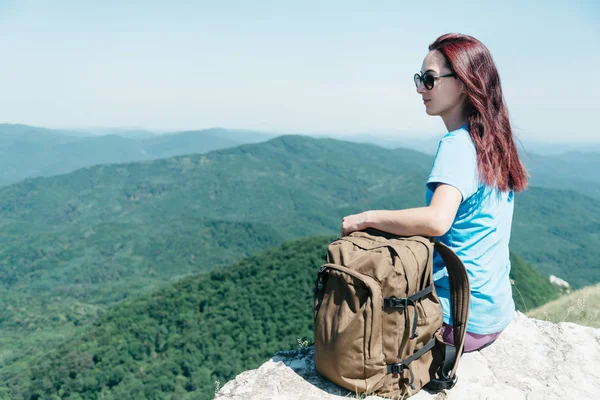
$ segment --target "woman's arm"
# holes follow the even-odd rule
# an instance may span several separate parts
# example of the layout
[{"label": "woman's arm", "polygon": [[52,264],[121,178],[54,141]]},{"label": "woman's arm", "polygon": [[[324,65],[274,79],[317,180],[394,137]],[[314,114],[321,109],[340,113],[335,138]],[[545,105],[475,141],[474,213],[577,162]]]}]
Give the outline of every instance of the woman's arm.
[{"label": "woman's arm", "polygon": [[451,227],[462,199],[460,191],[451,185],[443,184],[438,184],[435,190],[429,206],[400,210],[372,210],[345,217],[342,224],[342,237],[354,231],[365,229],[369,227],[401,236],[423,235],[428,236],[440,236],[446,233]]}]

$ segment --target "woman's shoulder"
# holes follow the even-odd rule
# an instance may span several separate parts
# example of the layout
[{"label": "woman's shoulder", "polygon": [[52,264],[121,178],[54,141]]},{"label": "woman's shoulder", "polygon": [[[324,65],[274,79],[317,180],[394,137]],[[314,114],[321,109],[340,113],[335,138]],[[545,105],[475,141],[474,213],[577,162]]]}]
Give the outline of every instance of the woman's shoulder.
[{"label": "woman's shoulder", "polygon": [[464,139],[470,139],[470,135],[468,130],[468,126],[469,125],[465,124],[464,125],[460,127],[457,129],[447,132],[442,138],[442,140],[446,140],[455,138]]},{"label": "woman's shoulder", "polygon": [[447,132],[441,139],[439,144],[439,148],[444,147],[442,148],[452,149],[454,153],[455,151],[462,152],[470,152],[475,154],[476,149],[468,130],[467,125],[463,125],[463,126],[455,130]]}]

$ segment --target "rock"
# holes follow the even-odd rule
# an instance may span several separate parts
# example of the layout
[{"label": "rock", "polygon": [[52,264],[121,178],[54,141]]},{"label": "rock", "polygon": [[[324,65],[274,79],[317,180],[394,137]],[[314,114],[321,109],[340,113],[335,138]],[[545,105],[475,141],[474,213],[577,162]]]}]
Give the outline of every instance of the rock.
[{"label": "rock", "polygon": [[549,279],[550,283],[551,283],[557,286],[567,289],[571,288],[570,287],[569,283],[560,278],[557,277],[553,275],[550,275]]},{"label": "rock", "polygon": [[[458,382],[452,390],[435,393],[429,393],[423,390],[410,398],[415,400],[434,399],[438,400],[479,399],[543,400],[550,399],[595,399],[600,397],[600,330],[565,322],[556,324],[529,318],[518,312],[515,318],[494,344],[480,351],[464,355],[458,368]],[[223,400],[228,399],[261,400],[276,399],[295,400],[364,398],[370,400],[381,399],[376,396],[359,396],[328,381],[316,372],[314,364],[314,346],[302,349],[280,352],[257,369],[244,372],[223,386],[214,399]]]}]

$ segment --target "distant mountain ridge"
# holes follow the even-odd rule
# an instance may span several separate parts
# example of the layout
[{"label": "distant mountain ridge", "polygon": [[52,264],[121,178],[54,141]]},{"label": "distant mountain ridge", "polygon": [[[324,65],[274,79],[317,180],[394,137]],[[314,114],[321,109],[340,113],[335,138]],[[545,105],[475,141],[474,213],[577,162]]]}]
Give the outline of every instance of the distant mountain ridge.
[{"label": "distant mountain ridge", "polygon": [[[596,198],[600,198],[600,170],[600,143],[575,144],[559,143],[548,143],[533,141],[517,141],[520,158],[528,170],[531,185],[548,188],[571,190]],[[357,143],[371,143],[386,148],[408,148],[431,155],[435,155],[441,135],[437,137],[428,136],[420,137],[413,136],[399,137],[362,134],[342,136],[338,138]]]},{"label": "distant mountain ridge", "polygon": [[[277,134],[248,130],[237,130],[218,128],[157,134],[140,128],[100,128],[76,130],[53,130],[22,125],[0,124],[0,186],[14,183],[27,178],[58,175],[95,165],[146,161],[180,155],[202,153],[243,144],[264,142],[277,136]],[[600,199],[600,176],[594,172],[600,170],[600,144],[547,144],[527,141],[525,145],[519,143],[522,160],[530,171],[532,185],[551,188],[572,190]],[[402,147],[433,155],[436,151],[439,137],[415,137],[405,132],[399,137],[368,134],[336,136],[336,140],[371,144],[390,149]],[[327,138],[327,135],[307,135],[316,138]]]},{"label": "distant mountain ridge", "polygon": [[521,155],[521,159],[527,167],[530,175],[530,179],[533,184],[537,186],[549,188],[573,190],[598,199],[600,198],[600,164],[600,152],[569,151],[562,154],[542,156],[522,151]]},{"label": "distant mountain ridge", "polygon": [[92,137],[92,135],[88,133],[72,130],[61,130],[18,124],[0,124],[0,147],[4,148],[13,143],[19,141],[28,142],[34,144],[59,143],[69,142],[74,140]]},{"label": "distant mountain ridge", "polygon": [[[0,124],[0,186],[11,184],[27,178],[58,175],[95,165],[145,161],[187,154],[203,153],[224,148],[232,147],[251,141],[265,141],[273,136],[257,132],[229,130],[219,128],[154,135],[147,131],[111,129],[103,130],[90,130],[95,133],[48,129],[21,125]],[[98,136],[99,132],[106,133]]]}]

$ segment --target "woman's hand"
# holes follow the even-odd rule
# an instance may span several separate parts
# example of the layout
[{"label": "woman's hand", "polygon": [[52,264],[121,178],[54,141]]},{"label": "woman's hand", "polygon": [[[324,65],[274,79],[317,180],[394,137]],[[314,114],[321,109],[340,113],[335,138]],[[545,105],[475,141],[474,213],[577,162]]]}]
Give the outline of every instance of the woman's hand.
[{"label": "woman's hand", "polygon": [[341,231],[342,237],[348,235],[352,232],[362,230],[368,228],[368,214],[367,216],[368,211],[358,214],[350,215],[343,218]]}]

